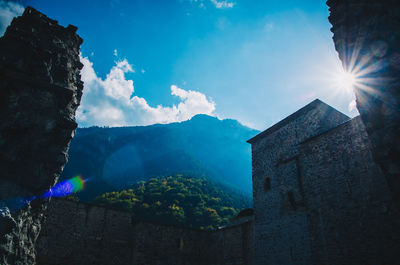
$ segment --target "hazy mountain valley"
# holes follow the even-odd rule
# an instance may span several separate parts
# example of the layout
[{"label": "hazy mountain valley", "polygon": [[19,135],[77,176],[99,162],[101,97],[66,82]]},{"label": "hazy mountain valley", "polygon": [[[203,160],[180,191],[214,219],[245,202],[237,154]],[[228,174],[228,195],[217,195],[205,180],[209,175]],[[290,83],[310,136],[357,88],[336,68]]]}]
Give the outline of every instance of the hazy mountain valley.
[{"label": "hazy mountain valley", "polygon": [[148,126],[104,128],[97,127],[83,128],[78,128],[69,150],[69,160],[62,174],[62,179],[67,179],[80,174],[86,181],[85,189],[76,195],[83,201],[90,201],[104,192],[125,189],[130,187],[139,181],[157,177],[164,177],[182,174],[193,177],[203,177],[228,187],[251,198],[252,185],[251,180],[251,161],[250,146],[246,141],[259,132],[247,127],[234,120],[222,120],[206,115],[198,115],[185,122],[162,125],[161,124]]}]

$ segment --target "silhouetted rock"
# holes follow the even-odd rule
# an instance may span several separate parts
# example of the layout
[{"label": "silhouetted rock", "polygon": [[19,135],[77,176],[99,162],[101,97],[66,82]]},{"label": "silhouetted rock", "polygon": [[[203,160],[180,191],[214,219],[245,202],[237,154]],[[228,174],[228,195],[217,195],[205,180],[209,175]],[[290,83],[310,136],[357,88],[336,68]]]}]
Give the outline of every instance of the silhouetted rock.
[{"label": "silhouetted rock", "polygon": [[1,235],[0,242],[0,264],[35,264],[34,244],[40,230],[46,203],[40,199],[33,200],[55,184],[67,160],[68,147],[77,126],[74,117],[82,95],[83,83],[80,79],[80,70],[83,66],[79,59],[79,51],[82,40],[75,32],[77,28],[73,26],[64,27],[29,6],[21,17],[15,18],[0,41],[0,168],[1,172],[0,185],[1,214],[0,219]]},{"label": "silhouetted rock", "polygon": [[385,175],[398,206],[400,206],[400,73],[400,3],[396,0],[383,0],[379,1],[361,0],[330,0],[326,3],[330,6],[330,21],[333,26],[331,30],[334,34],[333,39],[343,65],[347,69],[361,75],[361,82],[354,87],[357,100],[357,107],[368,134],[375,162],[379,164]]}]

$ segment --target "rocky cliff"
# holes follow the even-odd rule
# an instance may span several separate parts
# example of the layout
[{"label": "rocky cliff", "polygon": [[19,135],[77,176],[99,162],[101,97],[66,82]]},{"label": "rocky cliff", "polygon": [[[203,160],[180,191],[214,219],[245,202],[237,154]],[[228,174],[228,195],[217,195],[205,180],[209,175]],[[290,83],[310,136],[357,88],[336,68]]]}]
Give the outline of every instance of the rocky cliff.
[{"label": "rocky cliff", "polygon": [[34,243],[40,232],[46,201],[40,199],[40,195],[55,184],[67,160],[68,147],[77,126],[74,117],[82,95],[83,83],[80,79],[80,70],[83,66],[79,59],[79,51],[82,40],[76,33],[77,28],[70,25],[66,28],[32,8],[28,7],[21,17],[15,18],[0,41],[0,173],[0,264],[35,264],[35,256]]},{"label": "rocky cliff", "polygon": [[397,0],[383,0],[379,1],[361,0],[328,0],[327,3],[330,8],[330,15],[329,19],[332,25],[333,39],[344,68],[355,73],[359,79],[354,89],[357,100],[357,107],[368,134],[375,162],[379,164],[386,177],[398,206],[400,206],[400,80],[400,5]]}]

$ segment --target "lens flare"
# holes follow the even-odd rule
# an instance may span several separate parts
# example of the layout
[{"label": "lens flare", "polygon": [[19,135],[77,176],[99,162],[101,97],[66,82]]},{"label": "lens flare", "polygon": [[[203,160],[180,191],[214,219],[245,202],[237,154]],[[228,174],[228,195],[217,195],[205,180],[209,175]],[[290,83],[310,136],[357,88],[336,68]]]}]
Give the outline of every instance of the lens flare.
[{"label": "lens flare", "polygon": [[80,191],[84,188],[84,184],[85,182],[80,175],[75,177],[58,183],[55,186],[46,192],[41,196],[42,198],[57,197],[61,197],[69,195],[76,192]]},{"label": "lens flare", "polygon": [[377,41],[369,45],[364,45],[365,38],[358,38],[351,46],[341,48],[344,52],[342,55],[342,63],[343,69],[340,73],[349,73],[354,76],[354,78],[346,74],[348,77],[338,78],[348,80],[342,82],[347,83],[346,87],[350,85],[352,89],[356,94],[358,103],[365,103],[368,97],[377,98],[382,98],[382,93],[376,88],[387,86],[395,80],[387,75],[387,73],[390,62],[393,58],[387,58],[388,44],[383,41]]},{"label": "lens flare", "polygon": [[52,197],[61,197],[66,196],[79,191],[83,190],[84,186],[86,180],[85,180],[80,176],[76,176],[76,177],[57,183],[54,187],[50,189],[41,196],[20,197],[12,198],[5,198],[0,201],[0,208],[6,207],[12,212],[21,209],[33,201],[40,198],[44,199]]},{"label": "lens flare", "polygon": [[337,78],[336,83],[337,81],[337,86],[344,89],[353,89],[353,88],[357,81],[357,79],[356,75],[350,72],[346,72],[344,71],[338,75]]}]

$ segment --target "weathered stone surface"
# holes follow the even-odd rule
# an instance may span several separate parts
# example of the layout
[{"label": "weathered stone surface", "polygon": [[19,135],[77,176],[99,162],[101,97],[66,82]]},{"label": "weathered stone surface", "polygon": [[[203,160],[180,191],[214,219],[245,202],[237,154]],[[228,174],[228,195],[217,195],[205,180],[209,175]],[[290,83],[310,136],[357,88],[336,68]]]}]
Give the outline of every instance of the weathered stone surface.
[{"label": "weathered stone surface", "polygon": [[[316,100],[255,137],[249,140],[252,145],[253,183],[253,196],[255,223],[255,255],[254,260],[256,265],[269,264],[302,264],[307,265],[311,264],[310,236],[307,227],[307,213],[301,180],[298,176],[299,169],[298,164],[298,158],[299,154],[298,145],[305,140],[329,130],[349,119],[348,117],[329,106],[319,100]],[[266,190],[265,184],[268,177],[270,184],[270,189]],[[289,193],[293,194],[294,208],[289,199]]]},{"label": "weathered stone surface", "polygon": [[398,264],[398,254],[400,250],[400,214],[390,193],[389,187],[380,169],[373,160],[371,152],[367,133],[359,116],[323,134],[308,140],[300,145],[299,165],[307,212],[308,226],[311,242],[312,264]]},{"label": "weathered stone surface", "polygon": [[286,265],[293,264],[323,264],[327,265],[360,264],[397,264],[399,259],[395,257],[400,250],[400,214],[389,191],[389,187],[380,169],[374,161],[371,154],[369,140],[362,121],[359,117],[350,120],[344,115],[319,101],[315,101],[249,141],[252,145],[253,175],[253,194],[255,221],[255,252],[254,265],[275,264]]},{"label": "weathered stone surface", "polygon": [[[38,196],[54,185],[67,160],[68,147],[77,125],[74,119],[75,112],[79,104],[82,93],[83,84],[80,79],[80,70],[83,66],[79,60],[79,49],[82,39],[75,33],[76,28],[72,26],[65,28],[29,6],[21,17],[15,18],[0,41],[0,168],[1,172],[0,185],[0,197],[2,212],[0,219],[1,234],[0,239],[0,264],[35,264],[34,242],[39,234],[45,203],[39,199],[29,202],[33,196]],[[9,208],[11,214],[6,214]]]},{"label": "weathered stone surface", "polygon": [[85,265],[89,264],[104,265],[112,264],[117,265],[133,264],[150,265],[173,265],[180,264],[203,265],[217,265],[230,264],[247,265],[252,264],[253,226],[251,221],[244,222],[212,232],[191,229],[132,220],[131,213],[113,210],[86,203],[69,201],[64,199],[53,199],[49,205],[47,213],[47,217],[37,242],[38,265],[71,265]]},{"label": "weathered stone surface", "polygon": [[360,0],[330,0],[326,2],[330,7],[330,15],[329,19],[332,25],[333,39],[344,68],[359,74],[362,82],[355,85],[354,89],[357,100],[357,107],[364,123],[370,140],[373,155],[376,162],[382,169],[397,203],[400,208],[400,70],[400,2],[396,0],[382,0],[378,1]]}]

